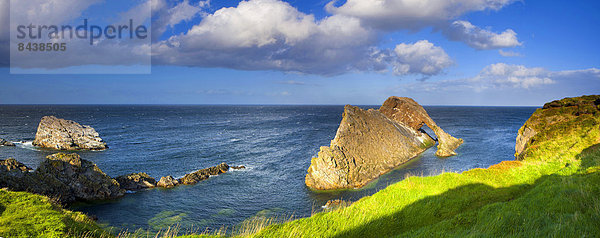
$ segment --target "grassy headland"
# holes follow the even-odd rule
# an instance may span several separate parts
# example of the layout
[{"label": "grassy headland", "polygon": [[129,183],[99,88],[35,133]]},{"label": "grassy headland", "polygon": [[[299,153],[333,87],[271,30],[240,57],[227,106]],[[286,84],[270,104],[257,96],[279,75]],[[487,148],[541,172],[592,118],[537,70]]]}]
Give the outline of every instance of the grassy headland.
[{"label": "grassy headland", "polygon": [[[538,109],[525,124],[537,132],[520,156],[520,160],[502,162],[485,169],[475,169],[459,173],[446,173],[429,177],[409,177],[347,207],[280,224],[274,224],[261,229],[245,229],[257,232],[249,234],[240,231],[240,236],[257,237],[426,237],[468,236],[479,237],[537,237],[542,236],[565,237],[599,237],[600,231],[600,95],[559,100],[548,104],[542,109]],[[92,236],[100,236],[99,227],[82,214],[68,211],[53,205],[43,197],[26,193],[0,191],[0,205],[3,211],[0,220],[0,236],[64,236],[70,234],[88,234]]]}]

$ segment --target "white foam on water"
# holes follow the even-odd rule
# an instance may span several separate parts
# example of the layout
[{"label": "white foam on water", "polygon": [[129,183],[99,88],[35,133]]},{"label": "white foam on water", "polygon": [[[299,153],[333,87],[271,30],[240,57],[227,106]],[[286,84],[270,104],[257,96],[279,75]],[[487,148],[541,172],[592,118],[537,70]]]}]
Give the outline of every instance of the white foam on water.
[{"label": "white foam on water", "polygon": [[33,145],[33,141],[21,141],[19,142],[12,142],[14,143],[16,147],[32,150],[37,151],[41,151],[41,149],[40,148]]}]

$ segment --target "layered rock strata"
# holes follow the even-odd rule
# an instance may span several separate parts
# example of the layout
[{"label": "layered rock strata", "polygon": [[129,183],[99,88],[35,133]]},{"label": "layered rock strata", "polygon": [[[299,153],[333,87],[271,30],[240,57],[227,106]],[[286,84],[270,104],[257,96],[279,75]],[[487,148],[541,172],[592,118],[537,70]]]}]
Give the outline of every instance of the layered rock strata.
[{"label": "layered rock strata", "polygon": [[312,159],[305,180],[307,186],[314,189],[333,189],[356,188],[363,186],[372,180],[414,157],[435,144],[434,140],[428,135],[396,121],[392,120],[379,111],[374,109],[364,110],[358,107],[346,105],[344,111],[342,120],[336,134],[329,147],[321,147],[317,157]]},{"label": "layered rock strata", "polygon": [[435,134],[438,141],[438,149],[436,152],[436,156],[445,157],[456,155],[454,150],[463,143],[463,139],[458,139],[447,133],[436,124],[430,117],[424,108],[411,98],[392,96],[385,101],[379,110],[388,117],[400,123],[407,125],[415,130],[419,130],[425,123]]},{"label": "layered rock strata", "polygon": [[442,130],[429,116],[423,107],[410,98],[396,97],[389,97],[378,111],[374,109],[364,110],[358,107],[347,105],[345,106],[342,120],[336,134],[329,147],[325,146],[321,147],[317,157],[313,158],[304,182],[307,186],[314,189],[341,189],[362,187],[372,180],[415,157],[428,148],[435,145],[435,141],[420,128],[426,124],[436,133],[439,143],[436,155],[441,156],[448,156],[455,155],[454,149],[463,143],[463,139],[457,139]]}]

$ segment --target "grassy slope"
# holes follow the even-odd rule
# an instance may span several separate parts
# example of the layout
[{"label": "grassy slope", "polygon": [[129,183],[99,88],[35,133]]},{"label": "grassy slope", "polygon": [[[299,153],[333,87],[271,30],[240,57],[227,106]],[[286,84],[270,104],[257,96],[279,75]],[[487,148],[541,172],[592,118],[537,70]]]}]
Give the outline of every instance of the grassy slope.
[{"label": "grassy slope", "polygon": [[486,169],[475,169],[461,173],[446,173],[431,177],[410,177],[369,197],[365,197],[349,207],[326,213],[320,213],[308,218],[271,226],[252,236],[259,237],[386,237],[390,236],[411,237],[452,236],[510,236],[533,237],[543,236],[600,237],[600,144],[600,114],[581,114],[583,107],[572,106],[547,109],[538,109],[527,122],[529,126],[540,132],[525,152],[525,159],[521,161],[506,161]]},{"label": "grassy slope", "polygon": [[95,223],[82,213],[65,210],[49,201],[46,197],[25,192],[13,192],[0,190],[0,237],[102,237],[105,232],[98,227]]}]

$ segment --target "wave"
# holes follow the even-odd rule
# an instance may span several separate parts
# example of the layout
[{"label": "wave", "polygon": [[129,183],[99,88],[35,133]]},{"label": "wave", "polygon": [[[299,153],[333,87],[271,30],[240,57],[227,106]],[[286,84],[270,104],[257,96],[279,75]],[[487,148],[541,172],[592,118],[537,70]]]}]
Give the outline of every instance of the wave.
[{"label": "wave", "polygon": [[243,140],[238,138],[232,138],[234,139],[230,139],[229,142],[237,142]]},{"label": "wave", "polygon": [[38,147],[33,145],[33,141],[20,141],[16,142],[12,142],[14,143],[16,147],[27,149],[35,151],[41,151],[43,150]]}]

